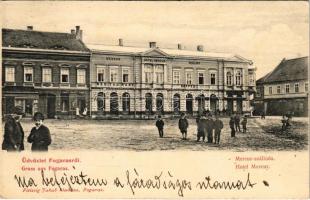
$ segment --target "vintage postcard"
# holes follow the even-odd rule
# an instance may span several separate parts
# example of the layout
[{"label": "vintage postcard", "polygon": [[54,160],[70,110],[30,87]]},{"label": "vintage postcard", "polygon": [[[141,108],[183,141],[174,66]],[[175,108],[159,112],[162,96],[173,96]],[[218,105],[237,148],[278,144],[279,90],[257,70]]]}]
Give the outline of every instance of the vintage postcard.
[{"label": "vintage postcard", "polygon": [[1,114],[0,191],[0,198],[157,198],[182,199],[235,198],[292,198],[309,199],[308,85],[309,45],[309,3],[305,1],[170,1],[166,2],[138,1],[129,2],[81,1],[2,1],[1,6],[1,55],[2,71]]}]

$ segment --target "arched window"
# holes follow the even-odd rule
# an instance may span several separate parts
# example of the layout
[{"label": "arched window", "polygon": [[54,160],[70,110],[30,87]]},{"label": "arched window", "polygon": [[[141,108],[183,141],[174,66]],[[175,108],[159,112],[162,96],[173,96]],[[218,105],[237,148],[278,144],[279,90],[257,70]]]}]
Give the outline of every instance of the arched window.
[{"label": "arched window", "polygon": [[163,98],[164,100],[163,95],[162,93],[158,93],[156,96],[156,110],[159,112],[163,112],[164,110],[163,103]]},{"label": "arched window", "polygon": [[146,93],[145,96],[145,110],[148,112],[152,112],[152,94],[150,93]]},{"label": "arched window", "polygon": [[97,96],[97,110],[100,111],[104,111],[105,109],[105,96],[103,92],[99,92]]},{"label": "arched window", "polygon": [[191,94],[187,94],[186,97],[186,112],[188,113],[192,113],[193,111],[193,96]]},{"label": "arched window", "polygon": [[118,113],[118,97],[117,93],[114,92],[110,94],[110,112],[116,114]]},{"label": "arched window", "polygon": [[239,70],[236,74],[236,85],[240,86],[242,84],[241,79],[242,76],[240,71]]},{"label": "arched window", "polygon": [[130,111],[130,95],[127,93],[123,93],[122,98],[122,107],[123,111],[128,112]]},{"label": "arched window", "polygon": [[180,95],[179,94],[175,94],[173,97],[173,108],[174,112],[179,112],[180,110]]},{"label": "arched window", "polygon": [[226,77],[226,84],[228,85],[232,85],[232,76],[231,72],[227,72]]}]

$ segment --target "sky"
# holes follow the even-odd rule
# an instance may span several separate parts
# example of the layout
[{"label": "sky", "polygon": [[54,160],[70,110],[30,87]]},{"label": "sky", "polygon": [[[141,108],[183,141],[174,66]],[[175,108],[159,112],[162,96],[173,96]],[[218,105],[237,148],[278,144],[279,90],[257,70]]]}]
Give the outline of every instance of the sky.
[{"label": "sky", "polygon": [[67,32],[79,25],[83,31],[83,41],[87,44],[100,44],[117,45],[119,37],[123,39],[125,46],[148,46],[148,41],[156,41],[159,47],[168,48],[176,48],[179,42],[188,50],[196,50],[196,45],[203,45],[205,50],[209,52],[222,52],[233,53],[252,60],[257,69],[257,78],[261,77],[276,67],[283,58],[289,59],[309,55],[309,6],[307,1],[287,2],[283,1],[265,2],[261,1],[253,2],[247,1],[231,2],[227,1],[221,2],[217,1],[167,2],[101,2],[96,1],[88,2],[37,1],[13,2],[3,1],[2,6],[2,28],[26,29],[27,25],[32,25],[36,31]]}]

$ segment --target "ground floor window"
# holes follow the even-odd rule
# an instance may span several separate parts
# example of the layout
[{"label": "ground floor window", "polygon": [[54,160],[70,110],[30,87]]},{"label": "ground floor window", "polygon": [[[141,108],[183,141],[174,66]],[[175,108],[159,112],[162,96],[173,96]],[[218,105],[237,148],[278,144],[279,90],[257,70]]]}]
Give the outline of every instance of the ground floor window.
[{"label": "ground floor window", "polygon": [[104,99],[105,101],[105,96],[103,92],[99,92],[97,96],[97,110],[100,111],[104,111],[105,109],[105,103]]},{"label": "ground floor window", "polygon": [[130,111],[130,95],[128,93],[124,93],[122,96],[122,107],[123,111],[128,112]]},{"label": "ground floor window", "polygon": [[117,114],[119,110],[118,107],[118,97],[117,93],[114,92],[110,94],[110,109],[111,113]]},{"label": "ground floor window", "polygon": [[161,93],[157,94],[156,99],[156,110],[159,112],[163,112],[164,111],[163,104],[163,95],[164,94]]},{"label": "ground floor window", "polygon": [[146,93],[145,96],[145,110],[148,112],[152,112],[152,94],[150,93]]},{"label": "ground floor window", "polygon": [[173,111],[175,112],[179,112],[180,110],[180,95],[179,94],[175,94],[173,97]]},{"label": "ground floor window", "polygon": [[193,96],[191,94],[187,94],[186,97],[186,112],[191,114],[193,111]]},{"label": "ground floor window", "polygon": [[69,110],[69,94],[61,94],[61,111],[64,112],[68,112]]}]

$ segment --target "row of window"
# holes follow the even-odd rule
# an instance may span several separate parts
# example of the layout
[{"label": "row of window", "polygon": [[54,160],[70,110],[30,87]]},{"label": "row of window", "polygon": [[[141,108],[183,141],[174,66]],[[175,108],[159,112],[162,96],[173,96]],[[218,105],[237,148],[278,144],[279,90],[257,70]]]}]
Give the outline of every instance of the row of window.
[{"label": "row of window", "polygon": [[[154,65],[156,66],[145,64],[144,67],[144,83],[153,83],[162,84],[164,81],[164,65]],[[105,80],[105,72],[106,66],[97,65],[97,82],[103,82],[107,81],[114,82],[120,82],[118,79],[119,78],[118,74],[119,70],[118,66],[109,66],[110,69],[109,80]],[[121,82],[128,83],[129,81],[129,67],[122,67],[122,78]],[[173,84],[181,84],[181,74],[180,70],[173,70]],[[186,71],[185,76],[186,80],[185,81],[188,86],[194,84],[193,77],[193,71]],[[242,75],[240,71],[237,71],[235,77],[235,83],[238,87],[242,85]],[[226,77],[226,84],[230,86],[233,85],[233,76],[231,72],[227,72]],[[198,72],[198,84],[201,85],[205,84],[204,72]],[[216,73],[210,73],[211,79],[211,85],[216,85]]]},{"label": "row of window", "polygon": [[[180,71],[173,71],[173,83],[176,84],[180,84]],[[186,84],[190,85],[193,84],[193,73],[191,72],[186,72],[185,75],[186,73],[185,79],[186,77]],[[232,72],[227,72],[226,77],[226,84],[230,86],[233,85],[233,77],[231,73]],[[198,72],[198,84],[200,85],[205,84],[204,72]],[[238,86],[241,86],[242,84],[242,76],[241,72],[237,72],[236,75],[236,79],[235,77],[236,83],[234,83]],[[210,74],[211,78],[211,85],[215,85],[216,83],[216,73],[212,73]]]},{"label": "row of window", "polygon": [[[50,68],[45,67],[43,68],[42,69],[42,82],[47,83],[51,83],[52,81],[52,69]],[[5,70],[5,80],[8,82],[15,82],[15,68],[13,67],[6,67]],[[31,67],[24,67],[24,82],[28,82],[29,83],[33,82],[33,68]],[[69,68],[61,68],[60,73],[60,79],[61,83],[69,83],[69,77],[70,75]],[[80,84],[85,84],[86,82],[86,70],[84,69],[77,69],[77,83]]]},{"label": "row of window", "polygon": [[[294,86],[294,92],[296,93],[300,92],[300,90],[299,83],[295,83]],[[285,84],[285,93],[289,93],[291,92],[290,88],[290,84]],[[281,85],[277,85],[279,86],[276,86],[276,94],[281,94]],[[269,86],[268,91],[269,94],[273,94],[273,87],[271,86]],[[305,83],[305,90],[307,93],[308,89],[308,83]]]},{"label": "row of window", "polygon": [[[110,66],[110,82],[119,82],[118,78],[118,67],[116,66]],[[105,66],[97,66],[97,82],[105,82]],[[128,83],[129,81],[129,68],[122,68],[122,82],[124,83]]]}]

